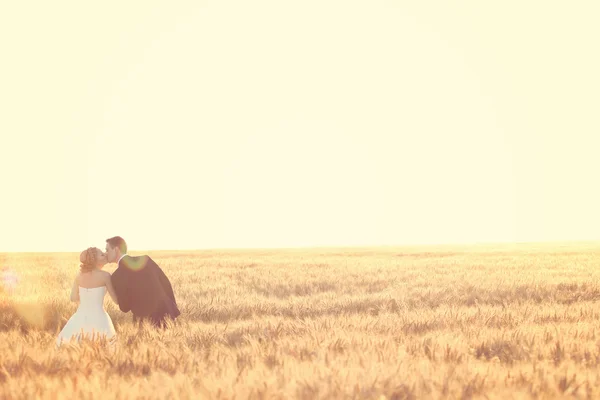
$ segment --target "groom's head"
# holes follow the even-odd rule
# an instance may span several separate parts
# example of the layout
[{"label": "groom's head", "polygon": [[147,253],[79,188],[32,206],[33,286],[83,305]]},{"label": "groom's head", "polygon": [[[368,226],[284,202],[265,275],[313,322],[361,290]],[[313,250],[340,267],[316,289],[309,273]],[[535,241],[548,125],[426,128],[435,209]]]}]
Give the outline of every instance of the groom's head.
[{"label": "groom's head", "polygon": [[107,262],[112,263],[117,262],[121,256],[127,253],[127,245],[124,239],[118,236],[116,236],[106,240],[106,250]]}]

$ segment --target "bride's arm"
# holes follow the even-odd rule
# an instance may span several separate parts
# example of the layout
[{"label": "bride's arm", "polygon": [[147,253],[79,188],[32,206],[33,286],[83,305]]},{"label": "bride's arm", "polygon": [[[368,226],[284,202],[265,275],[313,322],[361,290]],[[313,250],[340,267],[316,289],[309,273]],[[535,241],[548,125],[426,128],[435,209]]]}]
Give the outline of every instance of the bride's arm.
[{"label": "bride's arm", "polygon": [[79,276],[78,274],[75,278],[72,288],[71,292],[70,299],[72,302],[79,302],[80,299],[79,294]]},{"label": "bride's arm", "polygon": [[107,278],[105,284],[107,288],[107,290],[110,296],[114,303],[118,305],[118,300],[114,287],[113,287],[110,274],[107,274]]}]

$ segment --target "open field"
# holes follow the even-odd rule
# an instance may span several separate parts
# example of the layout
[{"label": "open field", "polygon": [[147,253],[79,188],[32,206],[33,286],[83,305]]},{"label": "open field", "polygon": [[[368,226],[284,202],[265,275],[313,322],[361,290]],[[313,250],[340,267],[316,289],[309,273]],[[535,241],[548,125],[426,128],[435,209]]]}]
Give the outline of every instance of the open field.
[{"label": "open field", "polygon": [[291,399],[347,398],[376,399],[454,398],[600,398],[600,244],[542,245],[436,247],[237,251],[149,252],[171,279],[183,316],[167,331],[133,328],[130,314],[123,314],[107,299],[105,304],[120,337],[115,353],[93,342],[54,350],[54,337],[77,306],[67,298],[78,263],[76,254],[0,254],[0,399],[40,398],[152,398]]}]

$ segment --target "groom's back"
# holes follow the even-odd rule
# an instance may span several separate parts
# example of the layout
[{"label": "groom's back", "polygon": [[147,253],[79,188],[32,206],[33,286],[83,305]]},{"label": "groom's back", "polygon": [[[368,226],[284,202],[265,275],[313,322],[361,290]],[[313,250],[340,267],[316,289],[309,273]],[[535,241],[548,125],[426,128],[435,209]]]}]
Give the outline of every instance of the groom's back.
[{"label": "groom's back", "polygon": [[121,261],[118,268],[113,274],[112,279],[117,295],[119,301],[119,305],[122,311],[127,312],[131,310],[134,315],[141,317],[149,316],[156,311],[160,302],[161,293],[156,271],[156,264],[147,256],[132,257],[126,256]]}]

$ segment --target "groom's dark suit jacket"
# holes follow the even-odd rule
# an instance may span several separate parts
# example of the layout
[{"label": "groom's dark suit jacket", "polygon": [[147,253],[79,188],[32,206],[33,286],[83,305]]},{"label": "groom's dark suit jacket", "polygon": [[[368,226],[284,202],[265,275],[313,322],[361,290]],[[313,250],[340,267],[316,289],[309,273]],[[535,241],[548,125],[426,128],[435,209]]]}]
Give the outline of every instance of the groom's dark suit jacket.
[{"label": "groom's dark suit jacket", "polygon": [[115,290],[121,311],[126,312],[131,311],[135,319],[148,317],[155,323],[163,320],[166,315],[175,318],[180,315],[170,281],[159,266],[148,256],[131,257],[126,255],[120,261],[117,268],[112,275],[111,280]]}]

